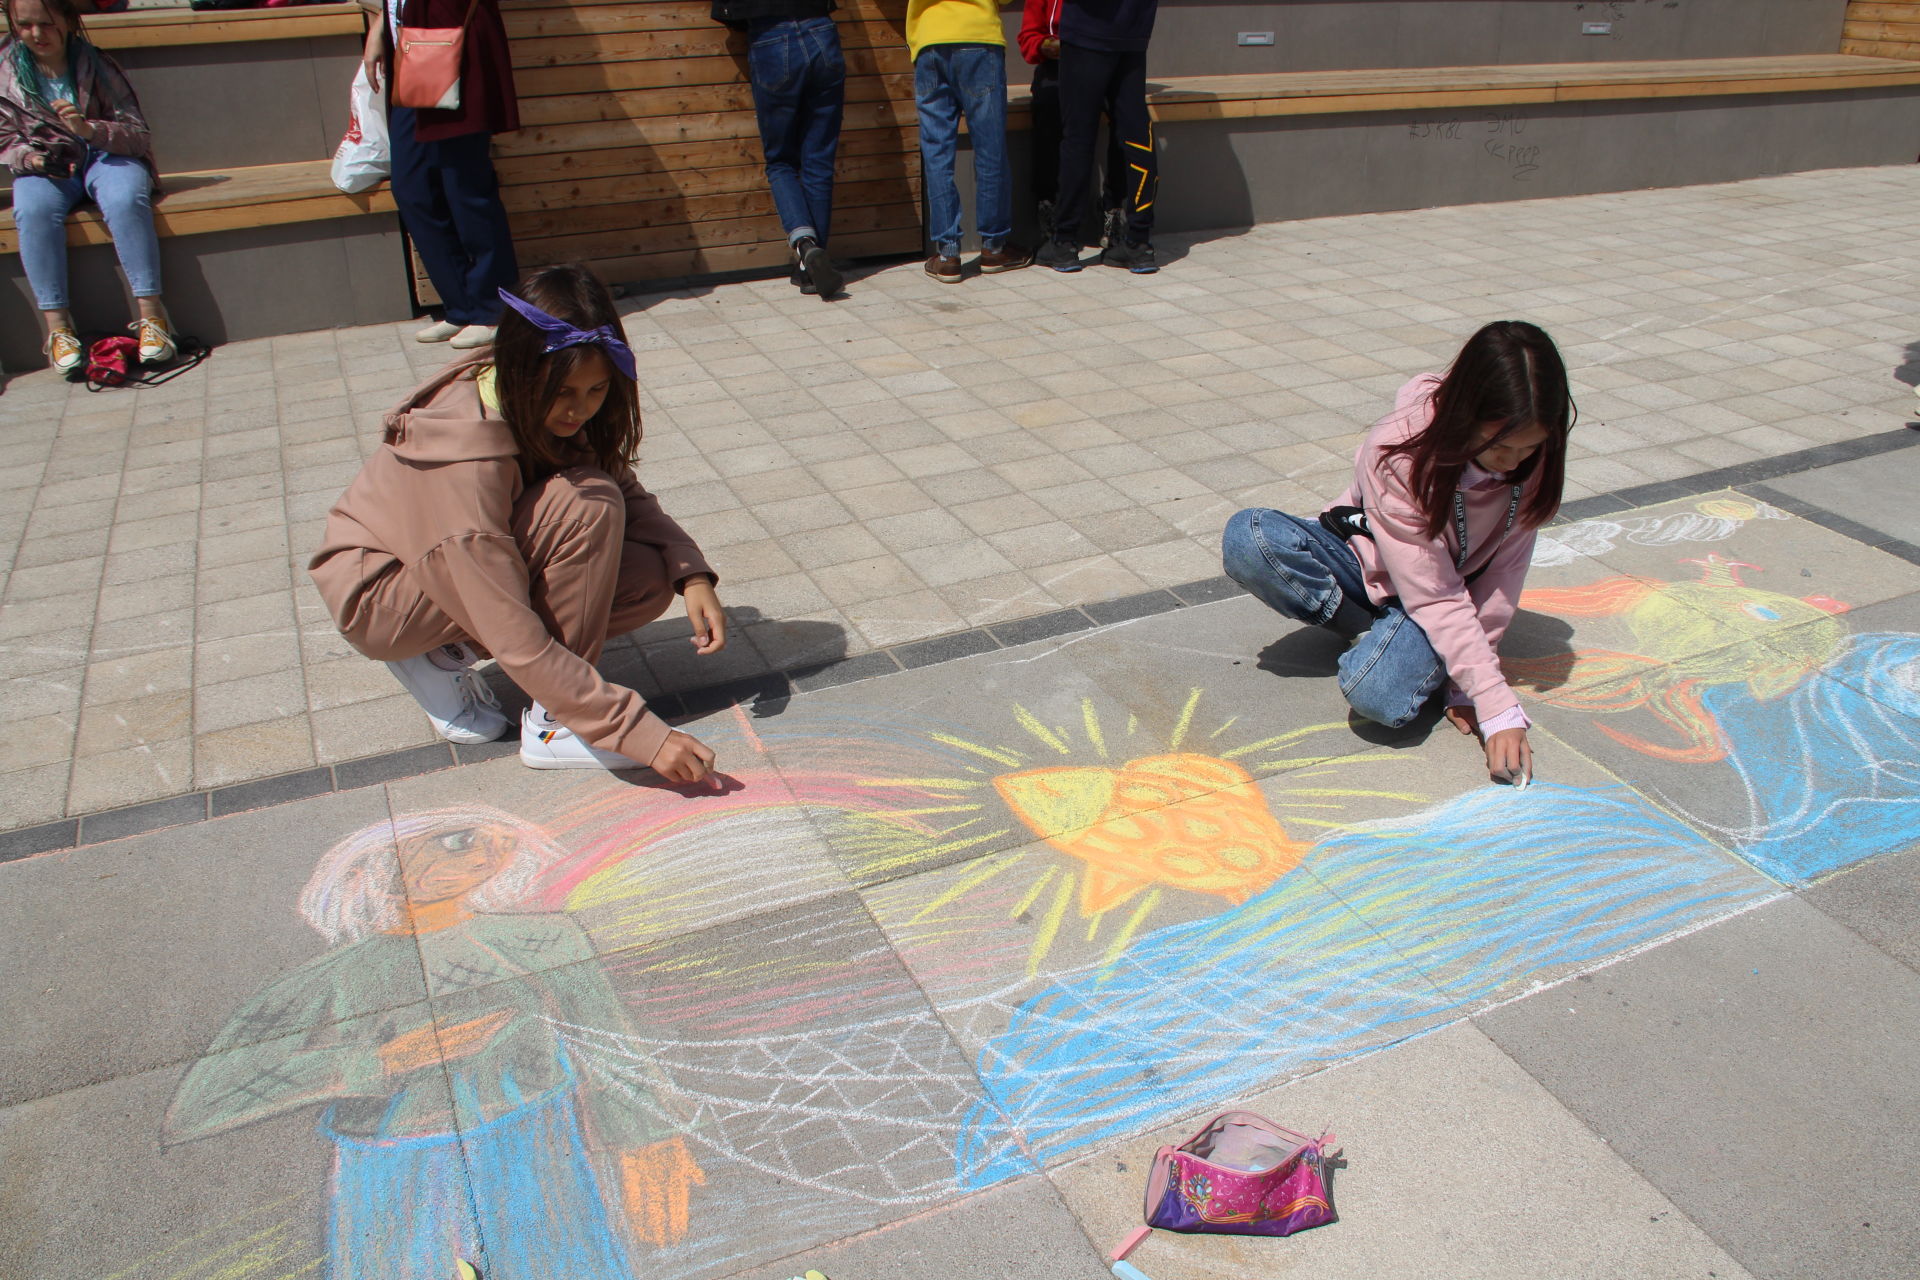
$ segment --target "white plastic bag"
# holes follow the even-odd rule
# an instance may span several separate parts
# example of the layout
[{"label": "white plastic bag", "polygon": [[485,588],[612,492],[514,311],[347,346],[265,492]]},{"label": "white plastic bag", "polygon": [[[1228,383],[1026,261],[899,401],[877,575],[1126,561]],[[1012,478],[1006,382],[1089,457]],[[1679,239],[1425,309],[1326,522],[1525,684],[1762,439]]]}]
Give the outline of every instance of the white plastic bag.
[{"label": "white plastic bag", "polygon": [[384,103],[369,81],[363,65],[357,72],[352,85],[348,129],[332,160],[331,180],[342,192],[355,193],[366,191],[389,177],[391,172],[391,155]]}]

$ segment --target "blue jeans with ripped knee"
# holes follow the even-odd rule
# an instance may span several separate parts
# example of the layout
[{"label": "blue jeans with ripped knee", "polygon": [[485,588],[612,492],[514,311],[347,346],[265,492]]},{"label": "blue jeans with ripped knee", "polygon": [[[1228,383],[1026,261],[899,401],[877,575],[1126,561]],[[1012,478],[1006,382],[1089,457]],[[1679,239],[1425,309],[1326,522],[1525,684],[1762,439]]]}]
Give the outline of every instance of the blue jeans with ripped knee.
[{"label": "blue jeans with ripped knee", "polygon": [[1447,678],[1445,666],[1421,629],[1396,603],[1378,607],[1369,603],[1358,558],[1345,542],[1325,529],[1316,518],[1303,518],[1268,509],[1247,509],[1230,518],[1223,536],[1223,566],[1227,574],[1262,602],[1291,619],[1323,626],[1330,624],[1344,599],[1351,599],[1376,615],[1372,626],[1339,658],[1339,687],[1353,710],[1367,719],[1395,728],[1411,721]]}]

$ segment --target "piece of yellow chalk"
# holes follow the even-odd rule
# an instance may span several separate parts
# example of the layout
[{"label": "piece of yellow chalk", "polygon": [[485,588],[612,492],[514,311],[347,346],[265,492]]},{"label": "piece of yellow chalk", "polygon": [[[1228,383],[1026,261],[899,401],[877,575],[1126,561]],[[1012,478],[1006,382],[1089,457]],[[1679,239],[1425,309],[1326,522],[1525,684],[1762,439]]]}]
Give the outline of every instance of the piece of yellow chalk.
[{"label": "piece of yellow chalk", "polygon": [[460,1280],[479,1280],[479,1273],[473,1265],[463,1259],[457,1259],[457,1274]]}]

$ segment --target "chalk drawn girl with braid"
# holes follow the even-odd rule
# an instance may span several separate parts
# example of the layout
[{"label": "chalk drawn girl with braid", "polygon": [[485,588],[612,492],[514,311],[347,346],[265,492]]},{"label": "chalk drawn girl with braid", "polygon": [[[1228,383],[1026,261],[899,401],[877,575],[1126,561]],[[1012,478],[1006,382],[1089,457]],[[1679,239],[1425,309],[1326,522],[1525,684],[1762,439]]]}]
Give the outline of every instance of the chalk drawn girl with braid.
[{"label": "chalk drawn girl with braid", "polygon": [[[477,806],[409,815],[361,829],[328,851],[300,897],[300,911],[333,948],[271,983],[238,1011],[181,1083],[164,1125],[169,1143],[203,1138],[304,1107],[321,1107],[318,1131],[336,1146],[327,1246],[332,1280],[402,1280],[449,1275],[453,1257],[486,1258],[489,1273],[539,1280],[632,1275],[635,1244],[673,1244],[686,1232],[690,1188],[705,1179],[654,1095],[599,1088],[570,1062],[562,1033],[577,1027],[630,1035],[630,1021],[582,929],[565,913],[521,909],[562,855],[537,829]],[[423,967],[433,1005],[420,998]]]}]

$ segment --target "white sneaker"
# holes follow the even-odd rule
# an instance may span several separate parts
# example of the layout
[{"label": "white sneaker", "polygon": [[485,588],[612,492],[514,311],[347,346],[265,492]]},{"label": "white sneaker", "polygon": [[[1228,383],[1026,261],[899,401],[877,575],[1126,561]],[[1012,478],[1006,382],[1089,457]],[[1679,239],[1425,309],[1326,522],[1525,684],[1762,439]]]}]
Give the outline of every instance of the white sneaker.
[{"label": "white sneaker", "polygon": [[498,700],[474,665],[479,657],[464,644],[449,644],[417,657],[385,664],[420,705],[441,737],[451,742],[470,745],[493,741],[502,737],[511,722],[500,710]]},{"label": "white sneaker", "polygon": [[545,770],[576,769],[628,770],[647,767],[618,753],[597,749],[579,738],[536,703],[524,713],[521,726],[520,760],[527,767]]},{"label": "white sneaker", "polygon": [[469,325],[459,330],[451,339],[449,345],[456,349],[472,349],[488,345],[494,341],[495,326]]},{"label": "white sneaker", "polygon": [[417,342],[428,344],[446,342],[462,330],[460,326],[441,319],[416,332],[414,336]]}]

